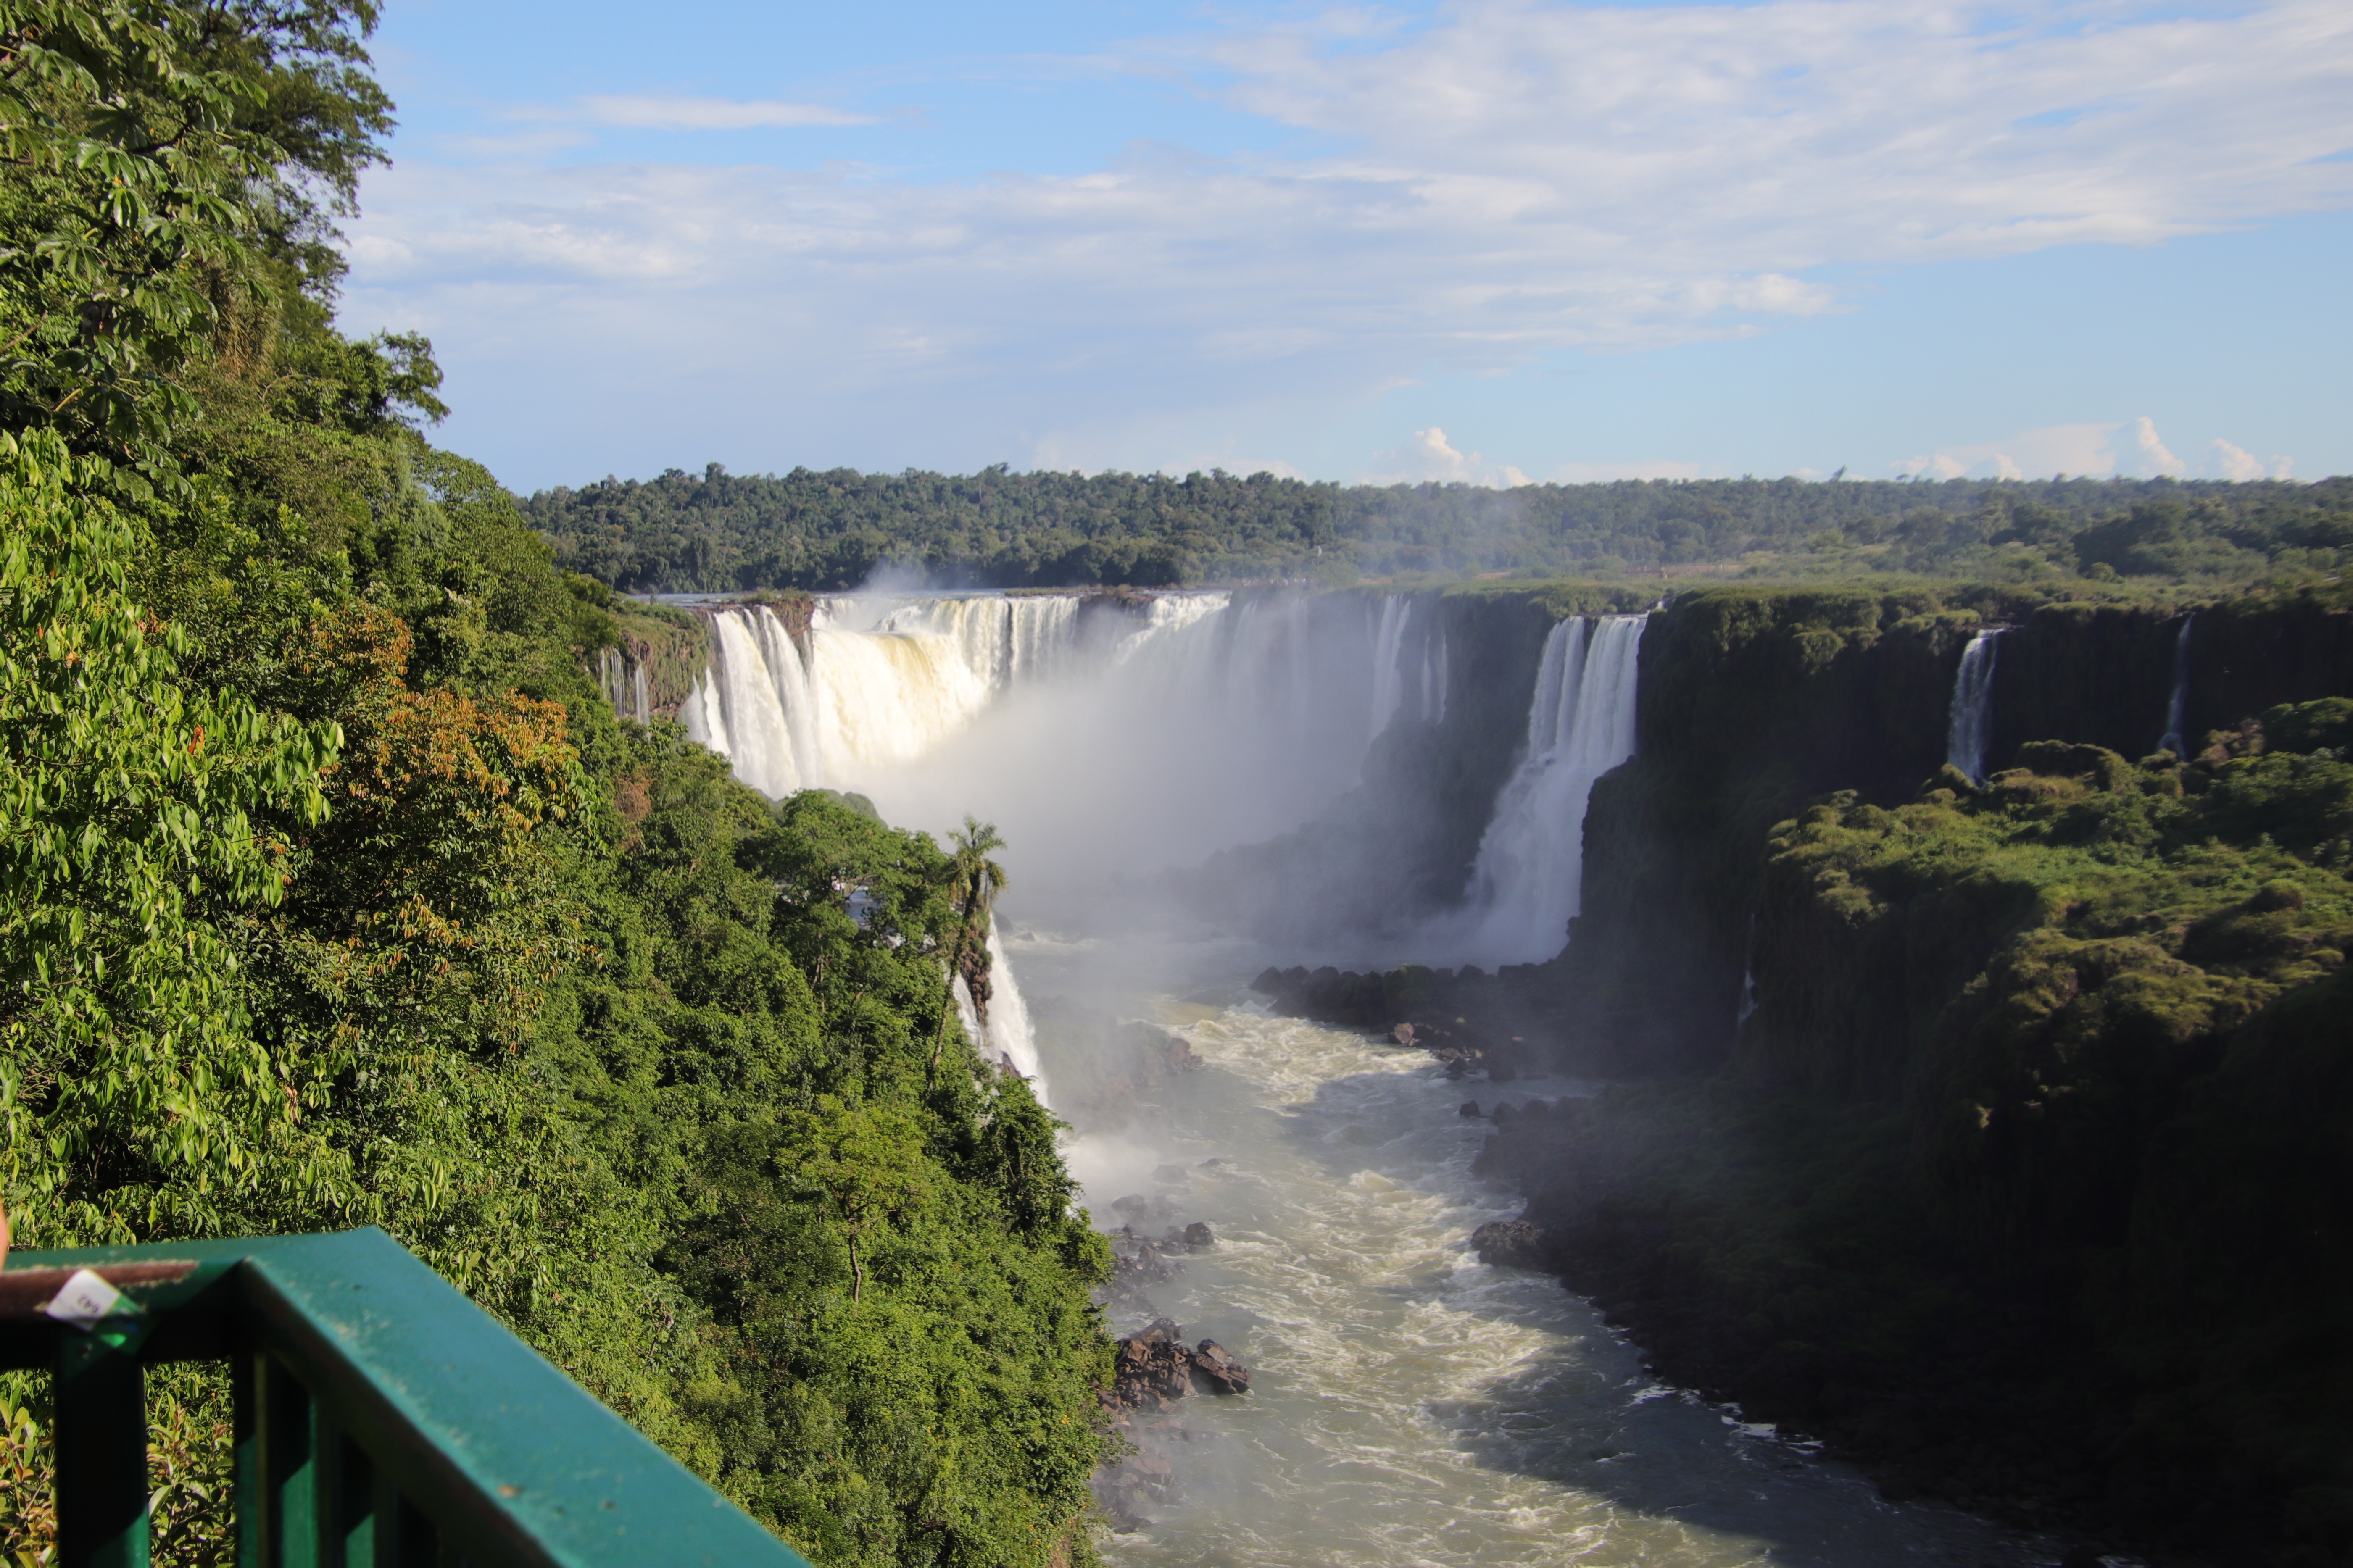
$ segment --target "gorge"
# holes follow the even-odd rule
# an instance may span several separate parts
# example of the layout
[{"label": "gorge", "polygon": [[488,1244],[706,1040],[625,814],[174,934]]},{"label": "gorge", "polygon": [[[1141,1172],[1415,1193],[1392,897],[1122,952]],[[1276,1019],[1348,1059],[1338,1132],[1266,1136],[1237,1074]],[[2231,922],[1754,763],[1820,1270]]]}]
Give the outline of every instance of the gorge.
[{"label": "gorge", "polygon": [[[2096,800],[2206,803],[2298,752],[2308,799],[2342,799],[2324,700],[2353,689],[2348,616],[2327,592],[2238,595],[2196,610],[1978,587],[1911,591],[1702,589],[1653,605],[1630,588],[1542,585],[1474,590],[833,596],[692,607],[710,652],[677,697],[683,722],[760,788],[844,790],[898,823],[944,828],[966,809],[1004,827],[1015,879],[1000,955],[1040,1004],[1035,1043],[1002,1046],[1080,1128],[1070,1155],[1089,1203],[1208,1222],[1223,1240],[1156,1302],[1263,1369],[1249,1404],[1186,1415],[1169,1500],[1113,1556],[1179,1563],[1229,1544],[1252,1561],[1546,1561],[1569,1538],[1593,1561],[2040,1561],[2073,1531],[2126,1544],[2261,1538],[2266,1562],[2286,1529],[2326,1542],[2328,1463],[2278,1455],[2180,1508],[2152,1478],[2196,1464],[2201,1441],[2114,1413],[2169,1378],[2131,1346],[2181,1331],[2166,1302],[2084,1337],[2078,1301],[2136,1258],[2163,1184],[2015,1170],[2005,1204],[2073,1204],[2084,1215],[2056,1253],[1989,1253],[1966,1213],[1986,1152],[1937,1154],[1922,1189],[1902,1143],[1935,1150],[1950,1094],[1935,1022],[2048,936],[2115,944],[2116,893],[1919,916],[1901,950],[1855,948],[1906,905],[1859,906],[1820,927],[1822,890],[1790,877],[1822,830],[1951,834],[2004,813],[2037,857],[2090,835],[2090,865],[2160,863],[2168,826],[2078,826]],[[2316,869],[2344,858],[2339,806],[2307,805],[2255,837],[2232,820],[2153,957],[2234,986],[2236,1000],[2168,1018],[2175,1066],[2073,1068],[2095,1100],[2122,1069],[2144,1109],[2064,1135],[2131,1170],[2200,1096],[2242,1021],[2332,973],[2348,909],[2336,870],[2283,894],[2274,840]],[[1884,1187],[1885,1214],[1934,1237],[1857,1289],[1762,1195],[1789,1181],[1786,1117],[1813,1118],[1806,1160]],[[1983,1337],[1969,1394],[1923,1387],[1921,1347],[1947,1318],[1888,1297],[1964,1264],[2001,1285],[2010,1328]],[[1211,1068],[1122,1100],[1094,1092],[1121,1016],[1174,1029]],[[1764,1237],[1767,1297],[1654,1249],[1737,1213]],[[1740,1404],[1725,1415],[1653,1383],[1616,1332],[1513,1266],[1563,1271],[1683,1385]],[[2249,898],[2284,934],[2222,952],[2195,935]],[[1471,1233],[1508,1212],[1499,1179],[1534,1198],[1514,1244],[1473,1250]],[[2076,1032],[2133,1049],[2129,984]],[[1703,1320],[1764,1310],[1786,1320],[1779,1344]],[[2020,1455],[2073,1452],[2041,1489],[2014,1479]],[[1879,1488],[1812,1457],[1820,1437],[1871,1466]],[[2198,758],[2125,763],[2187,734],[2209,734]],[[617,700],[636,700],[645,659],[632,655],[607,676]],[[1893,1499],[1951,1497],[2029,1533]],[[1829,1332],[1878,1342],[1854,1356],[1790,1349]],[[1478,1118],[1452,1107],[1486,1082],[1513,1085]],[[1271,1015],[1246,978],[1290,964]],[[2306,1282],[2279,1307],[2292,1320],[2330,1297]],[[1671,1168],[1702,1149],[1736,1173]],[[2316,1137],[2317,1103],[2281,1136]],[[2280,1397],[2280,1369],[2243,1396]],[[2216,1245],[2178,1226],[2172,1248]]]}]

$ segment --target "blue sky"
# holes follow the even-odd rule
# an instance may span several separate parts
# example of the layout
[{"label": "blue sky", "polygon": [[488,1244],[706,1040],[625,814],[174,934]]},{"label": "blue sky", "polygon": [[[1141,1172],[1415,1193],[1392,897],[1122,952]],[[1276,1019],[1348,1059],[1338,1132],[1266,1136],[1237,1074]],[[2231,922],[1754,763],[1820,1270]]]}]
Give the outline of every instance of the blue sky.
[{"label": "blue sky", "polygon": [[1130,0],[768,6],[692,0],[666,6],[392,0],[374,53],[401,110],[393,164],[365,181],[343,323],[429,331],[458,411],[437,436],[522,489],[678,468],[1199,468],[1495,484],[1642,475],[2125,472],[2238,478],[2353,472],[2353,6],[1781,1],[1741,6],[1577,5],[1504,0],[1432,5],[1199,5]]}]

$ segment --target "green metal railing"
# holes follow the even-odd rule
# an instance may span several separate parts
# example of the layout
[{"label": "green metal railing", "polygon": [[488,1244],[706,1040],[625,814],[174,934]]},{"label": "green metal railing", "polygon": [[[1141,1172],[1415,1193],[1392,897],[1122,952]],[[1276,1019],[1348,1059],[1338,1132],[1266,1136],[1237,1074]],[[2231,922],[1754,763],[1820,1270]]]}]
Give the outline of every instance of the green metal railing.
[{"label": "green metal railing", "polygon": [[[0,1277],[0,1367],[53,1370],[59,1568],[142,1568],[149,1563],[144,1365],[225,1358],[234,1363],[237,1552],[239,1568],[617,1568],[623,1564],[725,1564],[732,1568],[807,1568],[806,1562],[617,1417],[378,1229],[332,1234],[9,1255]],[[82,1272],[95,1273],[122,1298],[110,1309]]]}]

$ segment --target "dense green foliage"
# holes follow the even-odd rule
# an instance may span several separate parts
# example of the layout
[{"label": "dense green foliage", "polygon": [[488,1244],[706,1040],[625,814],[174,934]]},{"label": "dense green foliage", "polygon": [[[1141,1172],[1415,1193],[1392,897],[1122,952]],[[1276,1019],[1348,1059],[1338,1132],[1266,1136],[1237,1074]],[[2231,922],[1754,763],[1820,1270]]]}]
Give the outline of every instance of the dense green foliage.
[{"label": "dense green foliage", "polygon": [[[566,576],[489,473],[420,439],[438,378],[422,339],[344,340],[328,326],[336,267],[323,229],[389,121],[360,47],[374,10],[335,0],[312,7],[45,5],[0,9],[1,114],[21,158],[0,209],[14,343],[0,475],[0,1116],[7,1129],[4,1192],[20,1247],[379,1224],[821,1564],[1081,1561],[1107,1344],[1090,1295],[1109,1260],[1071,1199],[1051,1120],[1020,1080],[980,1061],[953,1016],[947,967],[977,927],[968,865],[833,796],[766,802],[670,727],[620,723],[583,659],[638,635],[602,586]],[[220,1380],[178,1373],[157,1386],[174,1561],[209,1562],[221,1539]],[[14,1383],[0,1510],[37,1535],[38,1390]]]},{"label": "dense green foliage", "polygon": [[1648,1291],[1690,1373],[1730,1381],[1759,1413],[1817,1426],[1869,1425],[1920,1474],[1983,1473],[1964,1450],[2005,1422],[2014,1457],[1995,1499],[2067,1497],[2091,1512],[2201,1537],[2237,1561],[2333,1563],[2353,1547],[2353,1459],[2338,1426],[2353,1369],[2340,1344],[2353,1227],[2343,1131],[2353,1113],[2353,1022],[2342,967],[2353,930],[2353,700],[2278,708],[2212,742],[2196,763],[2137,766],[2099,747],[2039,742],[1977,793],[1955,773],[1894,810],[1833,795],[1779,826],[1767,865],[1756,962],[1759,1005],[1723,1079],[1657,1083],[1542,1119],[1551,1220],[1571,1238],[1591,1289]]},{"label": "dense green foliage", "polygon": [[886,567],[920,572],[943,584],[1010,587],[1501,574],[1599,577],[1694,566],[1779,576],[1851,576],[1888,572],[2047,582],[2080,574],[2214,580],[2339,566],[2353,545],[2353,485],[2102,480],[1904,482],[1727,479],[1531,486],[1503,491],[1462,485],[1349,486],[1254,476],[1012,473],[1000,466],[971,477],[797,470],[783,476],[733,477],[714,463],[702,471],[541,491],[523,504],[567,567],[626,590],[730,592],[759,587],[851,588]]}]

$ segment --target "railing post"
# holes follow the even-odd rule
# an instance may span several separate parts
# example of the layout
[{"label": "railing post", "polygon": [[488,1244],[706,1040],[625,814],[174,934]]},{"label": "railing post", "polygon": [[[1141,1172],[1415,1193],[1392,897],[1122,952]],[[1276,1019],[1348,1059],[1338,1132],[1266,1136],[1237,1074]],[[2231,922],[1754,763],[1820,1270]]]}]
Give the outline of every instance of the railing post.
[{"label": "railing post", "polygon": [[309,1392],[281,1362],[268,1353],[256,1356],[261,1420],[260,1445],[264,1458],[262,1481],[265,1552],[259,1568],[320,1568],[322,1535],[322,1495],[315,1406]]},{"label": "railing post", "polygon": [[321,1465],[320,1513],[322,1538],[321,1554],[322,1568],[374,1568],[376,1562],[374,1514],[375,1503],[375,1466],[367,1454],[335,1426],[322,1410],[316,1420]]},{"label": "railing post", "polygon": [[242,1344],[233,1352],[232,1370],[236,1557],[237,1568],[267,1568],[267,1468],[259,1399],[263,1352]]},{"label": "railing post", "polygon": [[68,1331],[61,1333],[55,1376],[56,1500],[60,1568],[147,1568],[150,1559],[146,1429],[142,1367],[134,1355],[121,1352],[96,1335]]}]

